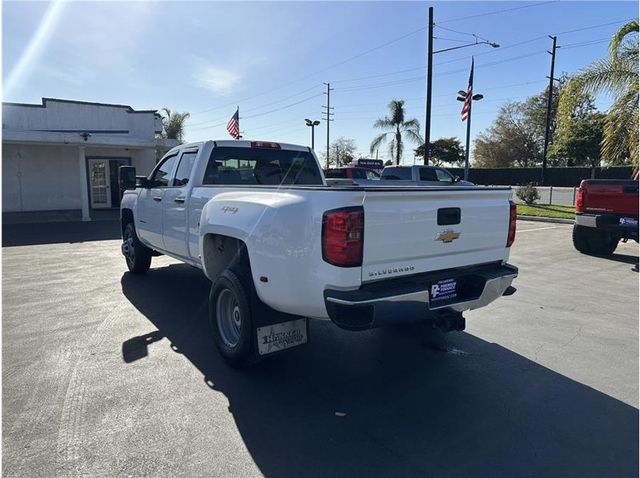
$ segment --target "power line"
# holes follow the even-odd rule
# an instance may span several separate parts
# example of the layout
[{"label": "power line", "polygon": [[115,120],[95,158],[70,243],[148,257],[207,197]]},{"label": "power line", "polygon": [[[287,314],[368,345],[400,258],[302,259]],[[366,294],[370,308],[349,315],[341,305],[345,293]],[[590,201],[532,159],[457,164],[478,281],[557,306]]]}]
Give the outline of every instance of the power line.
[{"label": "power line", "polygon": [[554,33],[553,35],[559,35],[572,33],[601,27],[608,26],[616,24],[625,23],[634,19],[623,19],[625,20],[620,20],[589,26],[576,29],[559,32]]},{"label": "power line", "polygon": [[464,32],[452,29],[451,28],[443,27],[438,23],[437,23],[433,25],[437,28],[438,28],[451,32],[474,37],[476,35],[475,34],[467,32]]},{"label": "power line", "polygon": [[561,48],[563,49],[567,49],[579,47],[608,42],[612,39],[610,38],[604,38],[602,39],[594,40],[576,43],[572,44],[562,45]]},{"label": "power line", "polygon": [[[292,107],[310,100],[317,97],[322,96],[322,92],[299,101],[289,104],[285,106],[268,111],[259,113],[253,115],[245,116],[241,116],[241,119],[249,119],[266,115]],[[226,122],[210,125],[193,128],[190,129],[194,130],[199,130],[212,128],[226,124]]]},{"label": "power line", "polygon": [[[518,42],[513,44],[502,46],[498,49],[493,49],[475,54],[474,57],[482,56],[487,54],[498,53],[505,50],[548,38],[545,34],[541,36],[535,37]],[[557,36],[562,35],[599,28],[616,24],[620,24],[629,21],[629,19],[624,19],[622,20],[612,21],[604,23],[592,25],[575,29],[554,33],[553,35]],[[467,61],[469,60],[468,56],[465,56],[437,63],[438,65],[442,65],[462,61]]]},{"label": "power line", "polygon": [[[309,88],[294,94],[285,97],[275,101],[255,107],[251,108],[243,109],[244,112],[249,111],[253,111],[261,109],[267,107],[286,101],[290,99],[308,92],[318,87],[317,84]],[[195,123],[190,123],[189,126],[194,126],[206,124],[221,121],[225,118],[219,118],[217,119],[212,119]]]},{"label": "power line", "polygon": [[297,105],[318,97],[322,96],[322,92],[317,94],[313,95],[304,99],[279,108],[274,109],[269,111],[247,116],[242,116],[243,119],[248,119],[262,116],[286,109]]},{"label": "power line", "polygon": [[438,22],[441,23],[439,24],[454,22],[468,19],[473,18],[477,18],[492,15],[513,11],[528,8],[555,3],[559,3],[559,0],[551,0],[553,1],[548,1],[516,7],[478,14],[459,17]]}]

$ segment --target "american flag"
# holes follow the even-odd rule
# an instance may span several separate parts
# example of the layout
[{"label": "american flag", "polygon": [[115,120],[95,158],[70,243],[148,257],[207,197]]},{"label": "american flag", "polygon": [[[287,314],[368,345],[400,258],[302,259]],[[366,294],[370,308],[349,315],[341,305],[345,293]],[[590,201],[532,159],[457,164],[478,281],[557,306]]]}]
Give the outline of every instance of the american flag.
[{"label": "american flag", "polygon": [[473,93],[473,83],[474,61],[472,56],[472,60],[468,87],[461,113],[461,120],[464,121],[468,120],[470,112]]},{"label": "american flag", "polygon": [[235,139],[239,139],[239,108],[238,108],[227,124],[227,130],[231,136]]}]

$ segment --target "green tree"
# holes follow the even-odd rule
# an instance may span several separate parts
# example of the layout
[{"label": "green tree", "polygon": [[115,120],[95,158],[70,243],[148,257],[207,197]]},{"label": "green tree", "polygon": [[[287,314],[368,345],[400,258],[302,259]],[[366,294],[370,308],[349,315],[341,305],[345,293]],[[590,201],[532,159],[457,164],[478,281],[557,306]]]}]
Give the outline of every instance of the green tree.
[{"label": "green tree", "polygon": [[609,164],[619,164],[630,160],[637,168],[639,153],[639,113],[638,38],[639,25],[637,20],[632,20],[620,28],[610,41],[608,58],[597,60],[571,78],[562,92],[558,113],[558,122],[569,128],[577,99],[584,94],[607,93],[615,99],[606,115],[601,153],[603,159]]},{"label": "green tree", "polygon": [[[447,163],[452,166],[454,165],[461,166],[464,162],[464,148],[461,143],[460,140],[454,137],[450,137],[448,138],[441,138],[430,143],[430,158],[433,162],[433,164],[438,166],[443,163]],[[414,150],[416,157],[424,157],[424,143]]]},{"label": "green tree", "polygon": [[405,115],[404,100],[392,100],[389,104],[390,115],[379,119],[374,123],[374,127],[379,129],[388,130],[374,138],[370,146],[370,153],[373,154],[378,149],[380,145],[385,143],[390,135],[392,138],[389,144],[389,150],[391,157],[395,159],[396,164],[400,164],[400,160],[404,149],[404,139],[418,144],[425,143],[419,132],[420,125],[417,119],[405,120]]},{"label": "green tree", "polygon": [[500,108],[498,115],[491,127],[479,134],[475,141],[474,158],[474,164],[478,167],[533,167],[539,165],[542,159],[542,150],[544,135],[541,136],[539,124],[531,119],[531,107],[525,103],[512,102],[504,105]]},{"label": "green tree", "polygon": [[[329,164],[339,168],[352,162],[356,157],[357,148],[354,140],[343,137],[340,137],[333,141],[334,142],[330,145],[329,154]],[[326,152],[325,154],[325,163],[326,161]]]},{"label": "green tree", "polygon": [[549,150],[550,164],[557,166],[588,166],[595,168],[600,165],[601,153],[601,146],[606,117],[603,113],[597,112],[593,98],[590,94],[583,92],[574,92],[575,97],[573,103],[574,108],[569,118],[559,123],[556,128],[552,143]]},{"label": "green tree", "polygon": [[187,112],[181,113],[177,112],[173,112],[168,108],[164,107],[162,111],[163,111],[162,123],[163,127],[162,138],[175,139],[182,143],[184,142],[185,126],[184,126],[186,119],[191,115]]}]

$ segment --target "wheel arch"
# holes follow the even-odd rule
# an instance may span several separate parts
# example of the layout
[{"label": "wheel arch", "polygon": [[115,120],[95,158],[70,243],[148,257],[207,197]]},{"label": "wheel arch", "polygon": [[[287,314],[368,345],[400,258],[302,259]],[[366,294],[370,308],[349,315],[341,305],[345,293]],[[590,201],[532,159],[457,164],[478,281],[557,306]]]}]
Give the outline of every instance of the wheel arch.
[{"label": "wheel arch", "polygon": [[124,230],[127,224],[132,223],[135,227],[133,211],[130,209],[122,209],[121,212],[121,235],[124,236]]},{"label": "wheel arch", "polygon": [[246,244],[242,239],[228,235],[216,233],[208,233],[203,236],[202,243],[202,264],[205,275],[214,283],[226,269],[244,270],[251,277],[251,268],[249,256]]}]

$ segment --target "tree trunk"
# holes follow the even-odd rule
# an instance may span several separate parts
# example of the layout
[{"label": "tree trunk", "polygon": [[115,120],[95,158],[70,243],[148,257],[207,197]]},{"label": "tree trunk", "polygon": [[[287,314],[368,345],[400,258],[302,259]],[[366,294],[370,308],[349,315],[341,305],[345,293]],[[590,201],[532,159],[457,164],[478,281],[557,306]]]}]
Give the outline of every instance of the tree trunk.
[{"label": "tree trunk", "polygon": [[401,144],[402,140],[401,135],[399,128],[400,127],[397,127],[396,132],[396,165],[400,165],[400,156]]}]

